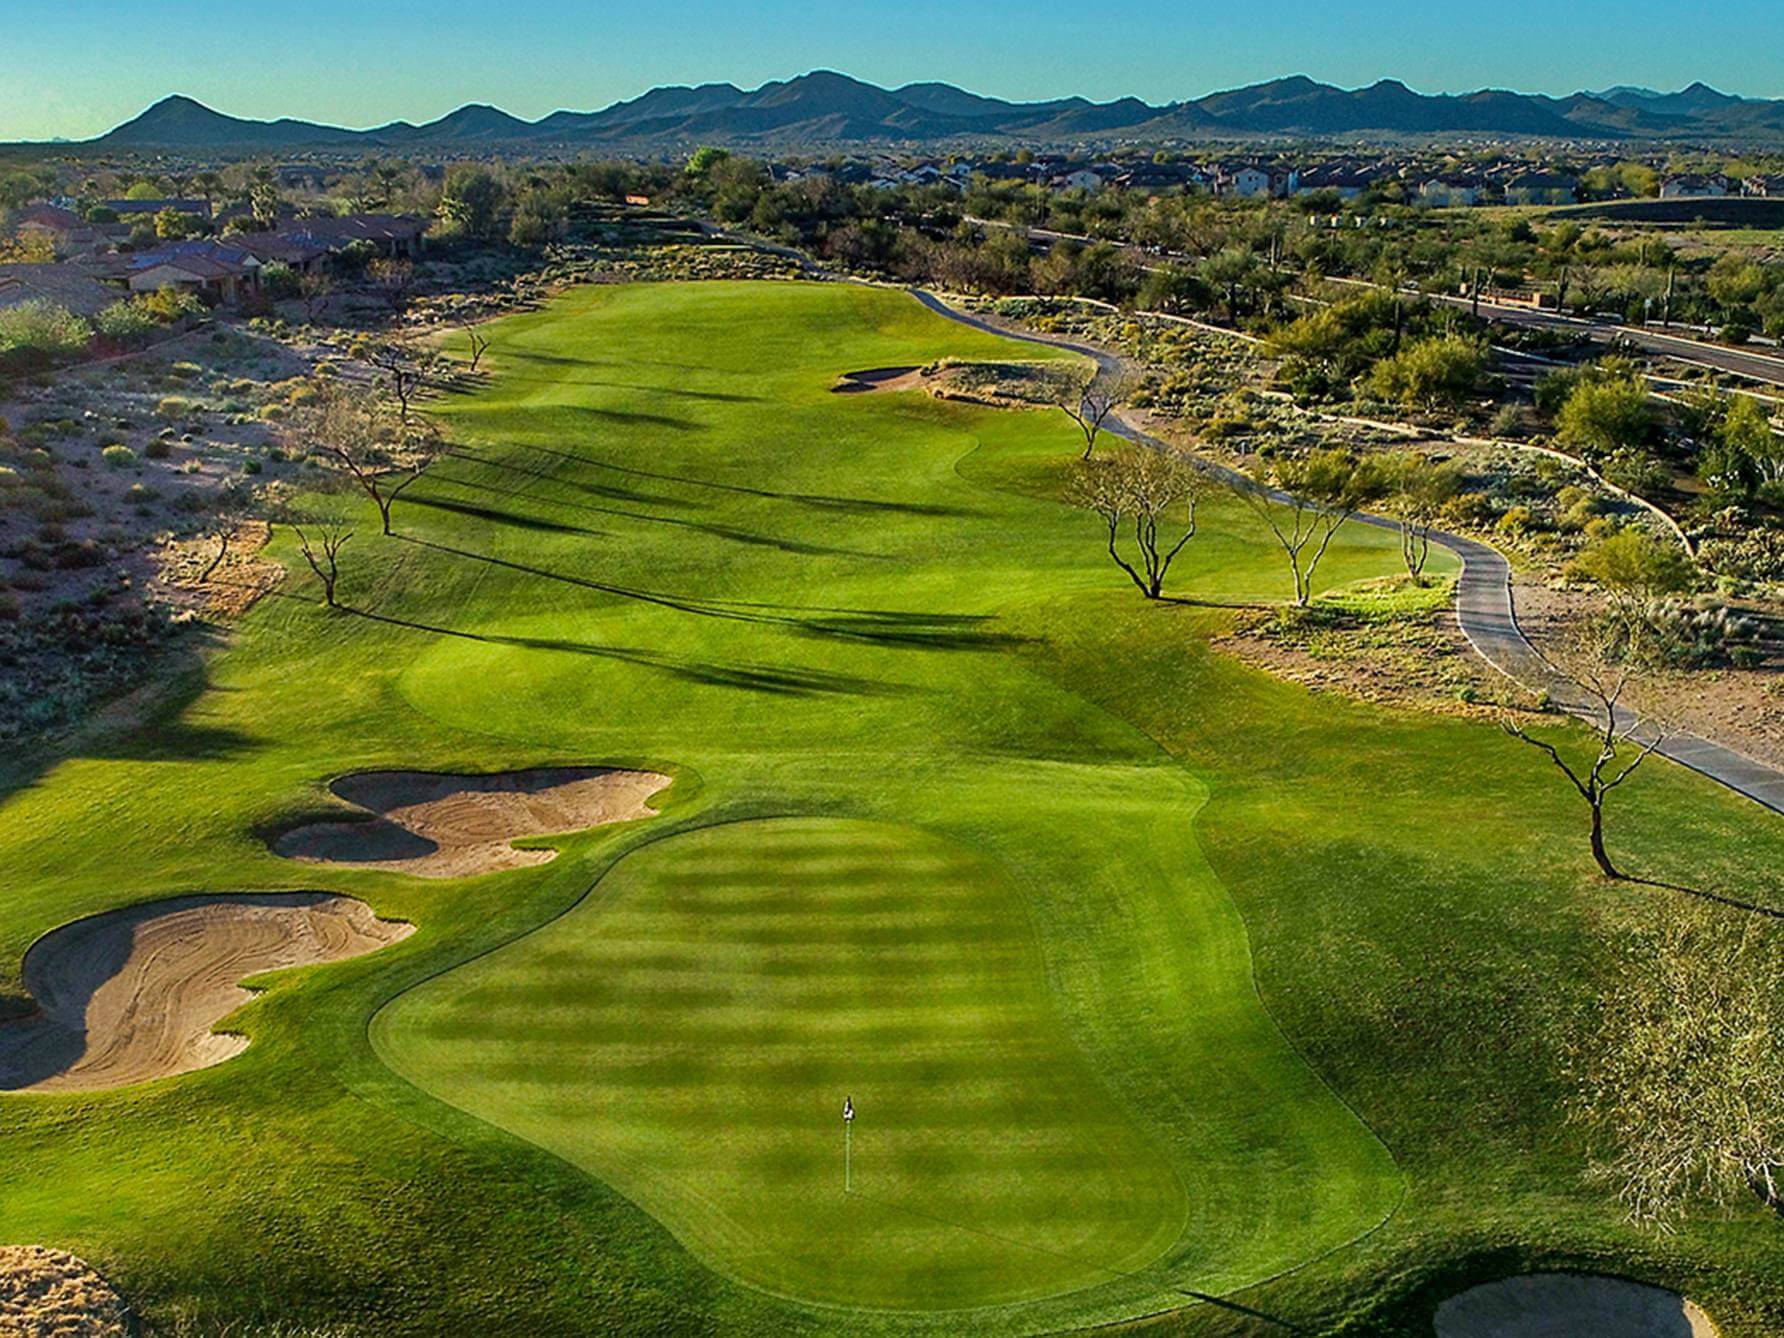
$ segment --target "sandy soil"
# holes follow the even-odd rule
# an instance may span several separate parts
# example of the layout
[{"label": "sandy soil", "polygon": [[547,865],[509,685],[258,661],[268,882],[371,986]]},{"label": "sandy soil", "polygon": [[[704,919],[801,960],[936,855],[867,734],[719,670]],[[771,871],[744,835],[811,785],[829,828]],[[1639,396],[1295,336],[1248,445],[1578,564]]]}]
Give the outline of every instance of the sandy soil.
[{"label": "sandy soil", "polygon": [[344,863],[396,870],[423,877],[454,878],[540,864],[555,858],[555,850],[516,848],[510,843],[517,839],[573,832],[656,814],[645,801],[671,783],[669,777],[657,773],[597,768],[552,768],[481,776],[447,775],[413,772],[369,772],[341,778],[330,786],[338,797],[377,816],[373,821],[313,823],[277,837],[273,849],[285,857],[313,862]]},{"label": "sandy soil", "polygon": [[353,958],[399,941],[413,932],[413,925],[379,920],[362,901],[320,893],[274,893],[180,898],[112,912],[63,926],[38,940],[24,956],[24,982],[40,1006],[37,1015],[0,1026],[0,1090],[68,1091],[112,1088],[216,1065],[247,1048],[246,1037],[214,1033],[211,1028],[253,996],[238,982],[269,971]]},{"label": "sandy soil", "polygon": [[208,618],[238,618],[259,598],[276,587],[285,574],[282,566],[263,555],[271,536],[271,526],[263,520],[245,520],[231,527],[227,547],[221,547],[216,535],[169,540],[158,553],[159,572],[154,588],[173,604],[198,610]]},{"label": "sandy soil", "polygon": [[0,1246],[0,1334],[12,1338],[119,1338],[127,1333],[127,1308],[116,1292],[85,1262],[68,1253],[39,1246]]},{"label": "sandy soil", "polygon": [[1547,1272],[1516,1277],[1478,1286],[1447,1300],[1438,1309],[1435,1325],[1437,1338],[1577,1338],[1578,1334],[1598,1338],[1717,1338],[1718,1329],[1700,1309],[1674,1292],[1617,1278]]},{"label": "sandy soil", "polygon": [[[1630,684],[1629,701],[1640,713],[1711,740],[1761,762],[1784,767],[1784,673],[1770,666],[1757,669],[1723,668],[1650,674]],[[1568,630],[1601,607],[1596,599],[1585,591],[1561,589],[1520,581],[1514,591],[1516,613],[1527,635],[1540,649],[1564,647]]]}]

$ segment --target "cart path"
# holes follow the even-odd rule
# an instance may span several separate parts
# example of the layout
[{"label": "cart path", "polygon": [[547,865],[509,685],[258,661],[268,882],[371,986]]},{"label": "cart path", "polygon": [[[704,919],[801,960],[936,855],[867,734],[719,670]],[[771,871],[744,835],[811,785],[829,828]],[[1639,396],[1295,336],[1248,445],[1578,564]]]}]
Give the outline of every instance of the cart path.
[{"label": "cart path", "polygon": [[[1490,545],[1468,537],[1435,531],[1431,539],[1456,555],[1463,565],[1457,588],[1456,609],[1459,626],[1475,651],[1494,669],[1531,691],[1547,691],[1557,708],[1589,720],[1593,712],[1580,686],[1558,674],[1529,641],[1518,620],[1512,590],[1512,571],[1506,558]],[[1778,813],[1784,814],[1784,772],[1710,739],[1682,732],[1670,735],[1657,751],[1662,755]],[[1063,348],[1093,360],[1101,376],[1118,374],[1122,360],[1105,350],[1059,338],[1012,330],[955,309],[928,290],[911,289],[912,296],[932,312],[977,330],[1021,341]],[[1167,449],[1166,443],[1124,421],[1117,412],[1104,428],[1127,440],[1156,449]],[[1237,470],[1202,460],[1201,467],[1230,485],[1255,489],[1256,484]],[[1380,528],[1398,528],[1390,518],[1360,512],[1355,519]],[[1619,721],[1641,727],[1633,715],[1620,711]]]}]

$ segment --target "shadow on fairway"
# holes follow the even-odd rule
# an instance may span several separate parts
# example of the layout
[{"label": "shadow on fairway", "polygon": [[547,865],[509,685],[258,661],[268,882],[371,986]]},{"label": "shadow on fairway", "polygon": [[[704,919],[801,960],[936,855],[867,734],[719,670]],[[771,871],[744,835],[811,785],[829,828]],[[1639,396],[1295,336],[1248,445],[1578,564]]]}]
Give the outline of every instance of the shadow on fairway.
[{"label": "shadow on fairway", "polygon": [[[985,615],[956,615],[825,608],[802,610],[796,606],[698,599],[601,582],[407,535],[398,535],[403,541],[443,553],[699,617],[781,627],[801,635],[931,650],[978,650],[999,649],[1029,644],[1031,639],[1005,633],[983,630],[982,624],[995,620]],[[818,613],[816,618],[796,616],[802,612]]]},{"label": "shadow on fairway", "polygon": [[[924,517],[963,517],[979,514],[970,508],[939,504],[927,504],[831,495],[778,491],[743,485],[718,482],[689,475],[647,470],[616,464],[568,451],[539,445],[526,445],[520,448],[557,457],[576,464],[631,476],[716,491],[788,502],[816,509],[860,513],[893,513]],[[460,452],[464,457],[494,463],[483,456]]]},{"label": "shadow on fairway", "polygon": [[[611,501],[664,507],[701,508],[705,503],[677,497],[664,493],[646,492],[617,485],[604,485],[568,478],[561,474],[542,469],[532,469],[508,459],[481,455],[459,447],[446,452],[446,457],[465,461],[551,483],[556,487],[573,489],[581,493]],[[532,451],[575,460],[574,455],[544,447],[520,446],[517,451]]]},{"label": "shadow on fairway", "polygon": [[856,696],[887,696],[910,692],[909,688],[886,681],[816,669],[752,663],[727,664],[643,649],[561,639],[471,632],[403,619],[341,604],[341,611],[386,625],[488,644],[577,654],[627,663],[661,672],[702,686],[723,687],[781,696],[851,695]]},{"label": "shadow on fairway", "polygon": [[[600,380],[581,380],[565,377],[528,377],[516,375],[504,367],[503,378],[529,383],[557,385],[575,385],[640,391],[650,394],[727,403],[753,403],[763,401],[759,396]],[[552,366],[585,367],[650,365],[682,370],[693,370],[682,364],[636,359],[621,363],[604,360],[558,355],[531,350],[521,351],[505,347],[499,350],[502,362],[537,363]]]},{"label": "shadow on fairway", "polygon": [[[403,499],[411,505],[431,508],[530,530],[595,537],[606,537],[608,532],[520,515],[515,513],[425,495],[409,494]],[[429,482],[452,482],[452,480],[438,480],[430,477]]]},{"label": "shadow on fairway", "polygon": [[1635,885],[1662,889],[1675,892],[1726,908],[1773,919],[1784,920],[1784,910],[1702,889],[1660,880],[1632,875],[1623,875],[1620,881]]},{"label": "shadow on fairway", "polygon": [[[840,556],[866,560],[885,560],[885,555],[864,550],[836,547],[766,535],[724,524],[596,506],[586,503],[553,500],[550,504],[570,506],[580,510],[644,522],[690,529],[713,537],[754,546],[767,547],[803,556]],[[551,523],[491,509],[480,509],[423,495],[411,498],[416,502],[498,521],[507,521],[530,528],[556,529],[603,538],[607,532]],[[427,478],[429,486],[440,484],[507,497],[532,499],[533,494],[431,473]]]}]

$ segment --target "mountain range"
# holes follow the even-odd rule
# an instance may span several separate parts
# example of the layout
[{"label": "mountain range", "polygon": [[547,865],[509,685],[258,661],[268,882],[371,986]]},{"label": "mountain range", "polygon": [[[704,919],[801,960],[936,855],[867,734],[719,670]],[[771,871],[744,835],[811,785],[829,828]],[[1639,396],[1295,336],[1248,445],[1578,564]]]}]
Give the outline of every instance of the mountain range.
[{"label": "mountain range", "polygon": [[1101,104],[1079,97],[1029,103],[1011,102],[932,82],[886,89],[831,71],[817,71],[747,91],[729,84],[663,87],[595,112],[558,111],[531,123],[488,105],[468,105],[425,125],[402,121],[358,131],[290,119],[255,121],[224,115],[184,96],[168,97],[113,131],[78,146],[99,151],[433,150],[601,146],[638,151],[705,143],[752,145],[911,144],[1000,140],[1033,143],[1136,142],[1261,137],[1413,136],[1443,134],[1621,140],[1730,140],[1784,134],[1784,102],[1737,98],[1699,83],[1673,94],[1628,86],[1560,98],[1495,90],[1459,95],[1423,95],[1392,79],[1351,91],[1298,76],[1158,106],[1131,97]]}]

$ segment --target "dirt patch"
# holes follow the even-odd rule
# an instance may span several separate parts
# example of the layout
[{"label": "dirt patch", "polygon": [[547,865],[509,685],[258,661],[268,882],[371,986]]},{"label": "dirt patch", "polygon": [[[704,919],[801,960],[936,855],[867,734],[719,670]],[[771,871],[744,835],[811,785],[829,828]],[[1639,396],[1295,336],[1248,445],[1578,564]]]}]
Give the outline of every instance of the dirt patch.
[{"label": "dirt patch", "polygon": [[1390,600],[1368,599],[1369,591],[1391,592],[1405,585],[1397,578],[1363,585],[1317,601],[1308,609],[1256,609],[1240,614],[1218,645],[1246,664],[1314,691],[1329,691],[1362,701],[1448,714],[1479,715],[1507,696],[1516,691],[1477,656],[1459,627],[1449,585],[1431,586],[1431,593],[1398,610]]},{"label": "dirt patch", "polygon": [[341,863],[395,870],[430,878],[455,878],[545,863],[555,857],[555,850],[514,848],[513,840],[572,832],[656,814],[646,801],[672,781],[659,773],[599,768],[550,768],[482,776],[448,775],[414,772],[368,772],[338,779],[330,788],[340,798],[376,816],[374,820],[314,823],[294,829],[275,839],[273,850],[285,857],[313,862]]},{"label": "dirt patch", "polygon": [[364,902],[322,893],[277,893],[179,898],[103,914],[56,929],[34,943],[23,961],[24,982],[40,1008],[31,1018],[0,1025],[0,1091],[96,1091],[209,1067],[240,1053],[248,1044],[246,1037],[214,1033],[212,1027],[253,996],[238,982],[265,972],[356,957],[399,941],[414,931],[412,925],[378,919]]},{"label": "dirt patch", "polygon": [[1698,1307],[1675,1292],[1618,1278],[1564,1273],[1546,1273],[1520,1276],[1478,1286],[1445,1301],[1436,1312],[1435,1327],[1438,1338],[1572,1338],[1586,1333],[1598,1338],[1717,1338],[1718,1329]]},{"label": "dirt patch", "polygon": [[[1629,702],[1641,714],[1715,742],[1771,766],[1784,766],[1784,673],[1774,664],[1755,669],[1728,667],[1654,672],[1637,676],[1628,689]],[[1571,631],[1602,610],[1602,601],[1587,591],[1520,582],[1513,591],[1519,623],[1534,645],[1551,653],[1565,648]]]},{"label": "dirt patch", "polygon": [[69,1253],[38,1246],[0,1246],[0,1333],[11,1338],[119,1338],[127,1333],[127,1308],[121,1298],[92,1267]]},{"label": "dirt patch", "polygon": [[206,617],[232,619],[241,616],[259,598],[276,587],[284,575],[284,568],[262,554],[271,537],[271,526],[263,520],[243,520],[222,534],[168,540],[159,552],[157,587],[172,605],[195,609]]},{"label": "dirt patch", "polygon": [[897,391],[920,388],[924,378],[924,369],[916,366],[903,366],[847,372],[831,388],[833,393],[852,394],[886,391]]}]

